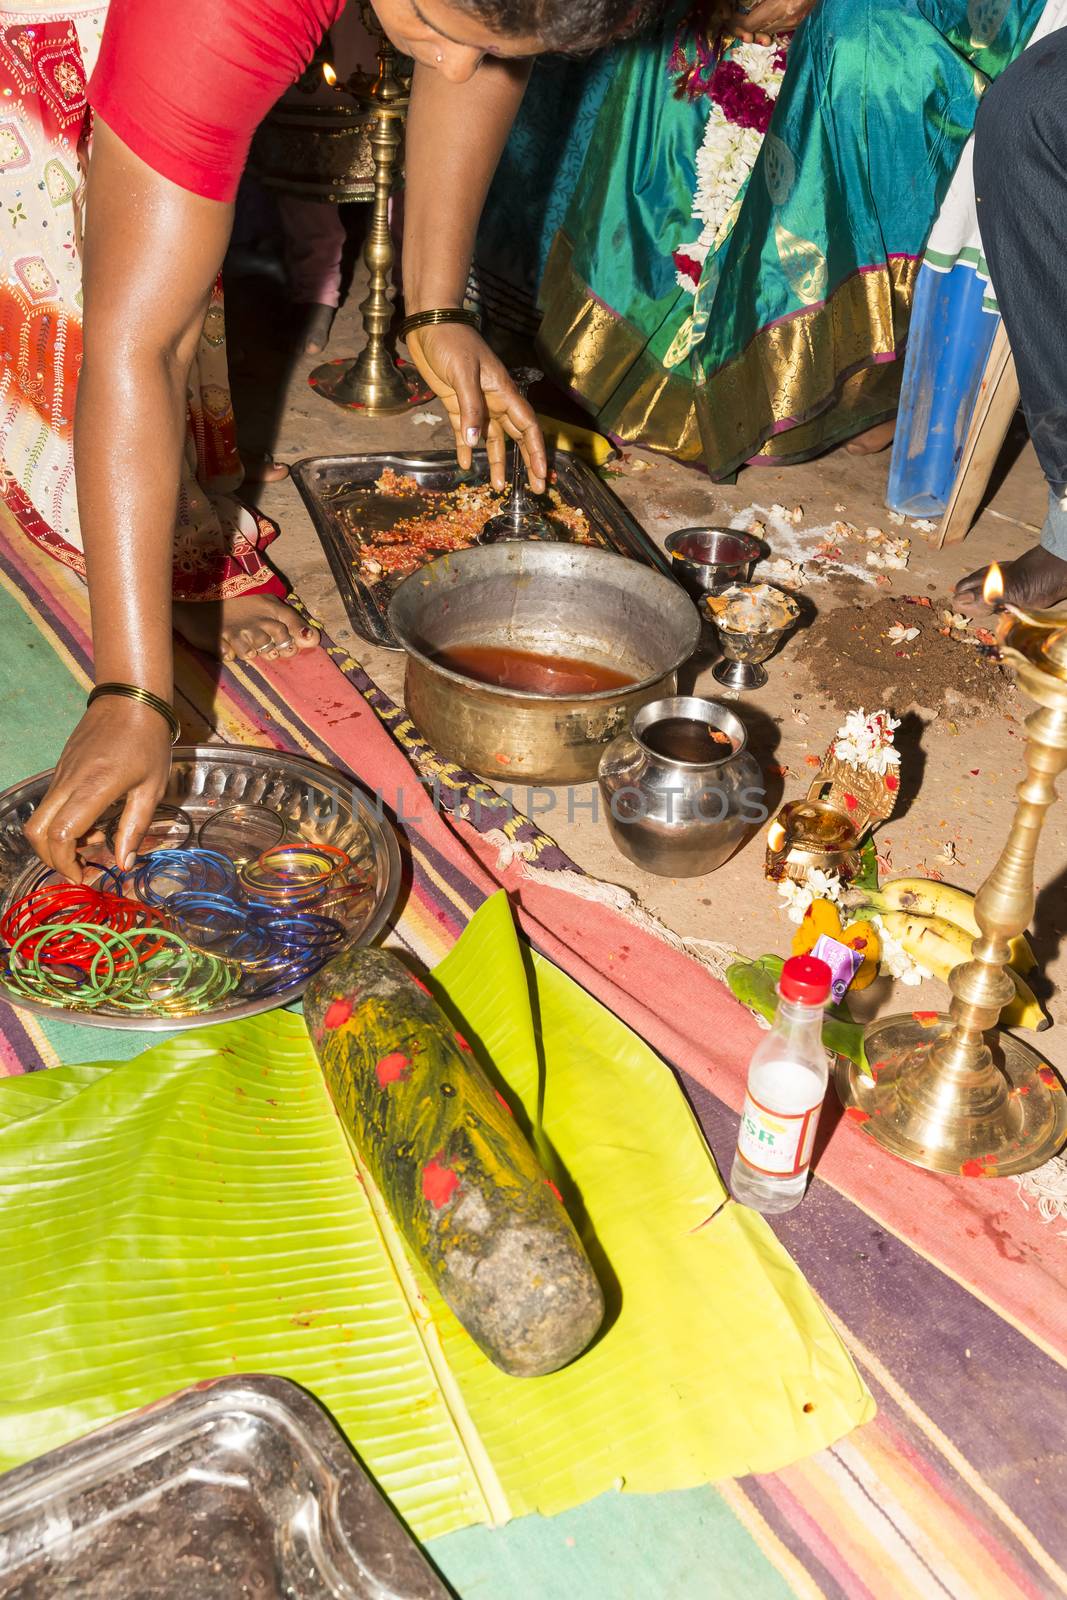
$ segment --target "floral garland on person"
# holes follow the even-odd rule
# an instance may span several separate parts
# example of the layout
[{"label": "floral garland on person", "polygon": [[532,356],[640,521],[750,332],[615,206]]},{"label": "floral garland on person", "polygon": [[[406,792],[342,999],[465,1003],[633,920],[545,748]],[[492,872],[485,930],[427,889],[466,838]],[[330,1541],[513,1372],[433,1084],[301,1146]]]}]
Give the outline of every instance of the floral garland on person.
[{"label": "floral garland on person", "polygon": [[699,238],[673,252],[678,285],[695,296],[707,256],[726,236],[734,218],[735,207],[751,173],[770,122],[785,73],[788,37],[763,45],[729,39],[718,49],[696,38],[696,60],[691,60],[678,43],[670,64],[676,75],[676,93],[691,99],[704,96],[711,102],[703,139],[695,161],[697,179],[692,212],[694,222],[702,224]]}]

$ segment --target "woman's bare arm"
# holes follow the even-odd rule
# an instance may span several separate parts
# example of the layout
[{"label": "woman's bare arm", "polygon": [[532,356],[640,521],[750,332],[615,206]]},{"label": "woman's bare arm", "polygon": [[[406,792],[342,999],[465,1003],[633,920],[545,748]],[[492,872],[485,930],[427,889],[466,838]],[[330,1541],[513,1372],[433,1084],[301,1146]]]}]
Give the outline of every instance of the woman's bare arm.
[{"label": "woman's bare arm", "polygon": [[[91,606],[96,680],[134,683],[170,700],[172,693],[171,585],[173,540],[185,433],[187,381],[211,291],[229,239],[233,208],[189,193],[154,172],[98,120],[88,181],[84,270],[84,352],[75,423],[75,464]],[[169,730],[158,713],[124,699],[107,697],[90,707],[66,745],[50,789],[26,831],[42,859],[71,878],[79,878],[76,843],[110,802],[127,797],[114,845],[120,863],[137,848],[169,776]]]},{"label": "woman's bare arm", "polygon": [[[404,229],[404,270],[406,311],[462,305],[481,209],[525,88],[531,63],[486,58],[468,82],[451,82],[440,72],[416,66],[407,130]],[[414,360],[444,404],[454,431],[461,466],[470,466],[472,445],[485,433],[492,476],[497,488],[504,485],[505,434],[520,440],[535,490],[543,488],[546,472],[544,445],[532,407],[520,399],[502,364],[475,331],[452,323],[412,333],[407,340]]]}]

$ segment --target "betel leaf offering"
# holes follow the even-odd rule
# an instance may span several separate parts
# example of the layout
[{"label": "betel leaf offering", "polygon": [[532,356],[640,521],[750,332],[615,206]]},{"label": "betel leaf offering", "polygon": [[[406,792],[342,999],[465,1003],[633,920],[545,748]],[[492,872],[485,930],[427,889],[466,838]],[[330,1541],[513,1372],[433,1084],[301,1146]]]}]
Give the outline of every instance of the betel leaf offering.
[{"label": "betel leaf offering", "polygon": [[391,953],[362,948],[339,955],[314,977],[305,996],[305,1016],[331,1097],[343,1125],[411,1251],[471,1337],[496,1365],[512,1376],[537,1376],[559,1369],[585,1349],[603,1321],[602,1291],[557,1189],[542,1168],[507,1105],[427,989]]}]

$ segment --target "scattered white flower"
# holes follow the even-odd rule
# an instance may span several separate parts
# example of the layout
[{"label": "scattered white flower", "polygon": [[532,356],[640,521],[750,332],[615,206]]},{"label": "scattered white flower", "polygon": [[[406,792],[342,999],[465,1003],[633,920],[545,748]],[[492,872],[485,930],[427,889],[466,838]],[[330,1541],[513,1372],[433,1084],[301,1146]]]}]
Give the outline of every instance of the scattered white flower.
[{"label": "scattered white flower", "polygon": [[758,518],[754,518],[748,525],[747,530],[754,538],[763,538],[766,533],[766,526],[764,522]]},{"label": "scattered white flower", "polygon": [[441,416],[431,411],[423,411],[413,414],[412,421],[417,425],[423,425],[432,426],[442,422]]},{"label": "scattered white flower", "polygon": [[843,725],[838,729],[832,752],[843,763],[883,776],[891,768],[899,765],[900,757],[893,745],[893,733],[899,726],[899,720],[894,718],[884,709],[868,716],[862,709],[848,713]]},{"label": "scattered white flower", "polygon": [[886,513],[890,522],[896,526],[902,526],[906,520],[905,514],[890,510]]},{"label": "scattered white flower", "polygon": [[869,542],[880,541],[884,540],[886,536],[883,529],[873,526],[866,528],[864,536]]},{"label": "scattered white flower", "polygon": [[801,725],[807,725],[810,721],[810,715],[802,710],[800,707],[795,706],[791,708],[791,715],[796,722]]},{"label": "scattered white flower", "polygon": [[844,503],[836,503],[833,510],[840,515],[843,515],[846,511],[847,507]]},{"label": "scattered white flower", "polygon": [[947,609],[940,613],[942,622],[954,632],[962,633],[968,631],[970,624],[970,620],[965,614],[955,613]]},{"label": "scattered white flower", "polygon": [[933,520],[927,519],[916,519],[911,523],[911,527],[916,530],[925,533],[932,533],[936,531],[937,524]]},{"label": "scattered white flower", "polygon": [[866,553],[866,562],[869,567],[902,570],[907,568],[910,554],[910,541],[905,538],[894,538],[884,537],[877,546]]},{"label": "scattered white flower", "polygon": [[772,515],[783,520],[787,521],[791,520],[791,515],[788,509],[783,505],[779,503],[773,503],[770,509]]},{"label": "scattered white flower", "polygon": [[920,631],[918,627],[907,627],[900,623],[891,625],[884,636],[892,643],[906,643],[918,637]]},{"label": "scattered white flower", "polygon": [[946,840],[943,844],[935,859],[943,862],[948,865],[963,864],[958,856],[956,846],[954,842],[950,840]]},{"label": "scattered white flower", "polygon": [[878,930],[881,948],[880,965],[882,971],[909,986],[918,986],[923,980],[932,977],[932,973],[913,960],[900,943],[886,930],[882,918],[876,915],[871,918]]},{"label": "scattered white flower", "polygon": [[760,564],[758,570],[760,578],[767,577],[777,584],[786,587],[802,587],[806,581],[806,573],[804,567],[783,557],[777,557]]},{"label": "scattered white flower", "polygon": [[799,525],[803,519],[803,507],[798,504],[791,509],[789,516],[794,525]]}]

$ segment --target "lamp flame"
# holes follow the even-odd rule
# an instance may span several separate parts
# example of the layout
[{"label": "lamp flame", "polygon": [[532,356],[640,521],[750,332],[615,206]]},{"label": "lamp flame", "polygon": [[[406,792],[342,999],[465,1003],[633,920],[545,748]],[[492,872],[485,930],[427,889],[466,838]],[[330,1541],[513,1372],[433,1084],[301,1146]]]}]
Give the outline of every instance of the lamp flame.
[{"label": "lamp flame", "polygon": [[336,73],[332,66],[329,62],[324,62],[322,68],[322,75],[327,85],[332,88],[336,86],[338,81]]},{"label": "lamp flame", "polygon": [[994,561],[989,568],[983,584],[983,599],[987,605],[995,605],[1003,599],[1004,593],[1004,584],[1002,572],[998,564]]},{"label": "lamp flame", "polygon": [[786,838],[786,831],[783,825],[776,819],[770,825],[767,835],[767,846],[773,852],[777,853],[782,847]]}]

